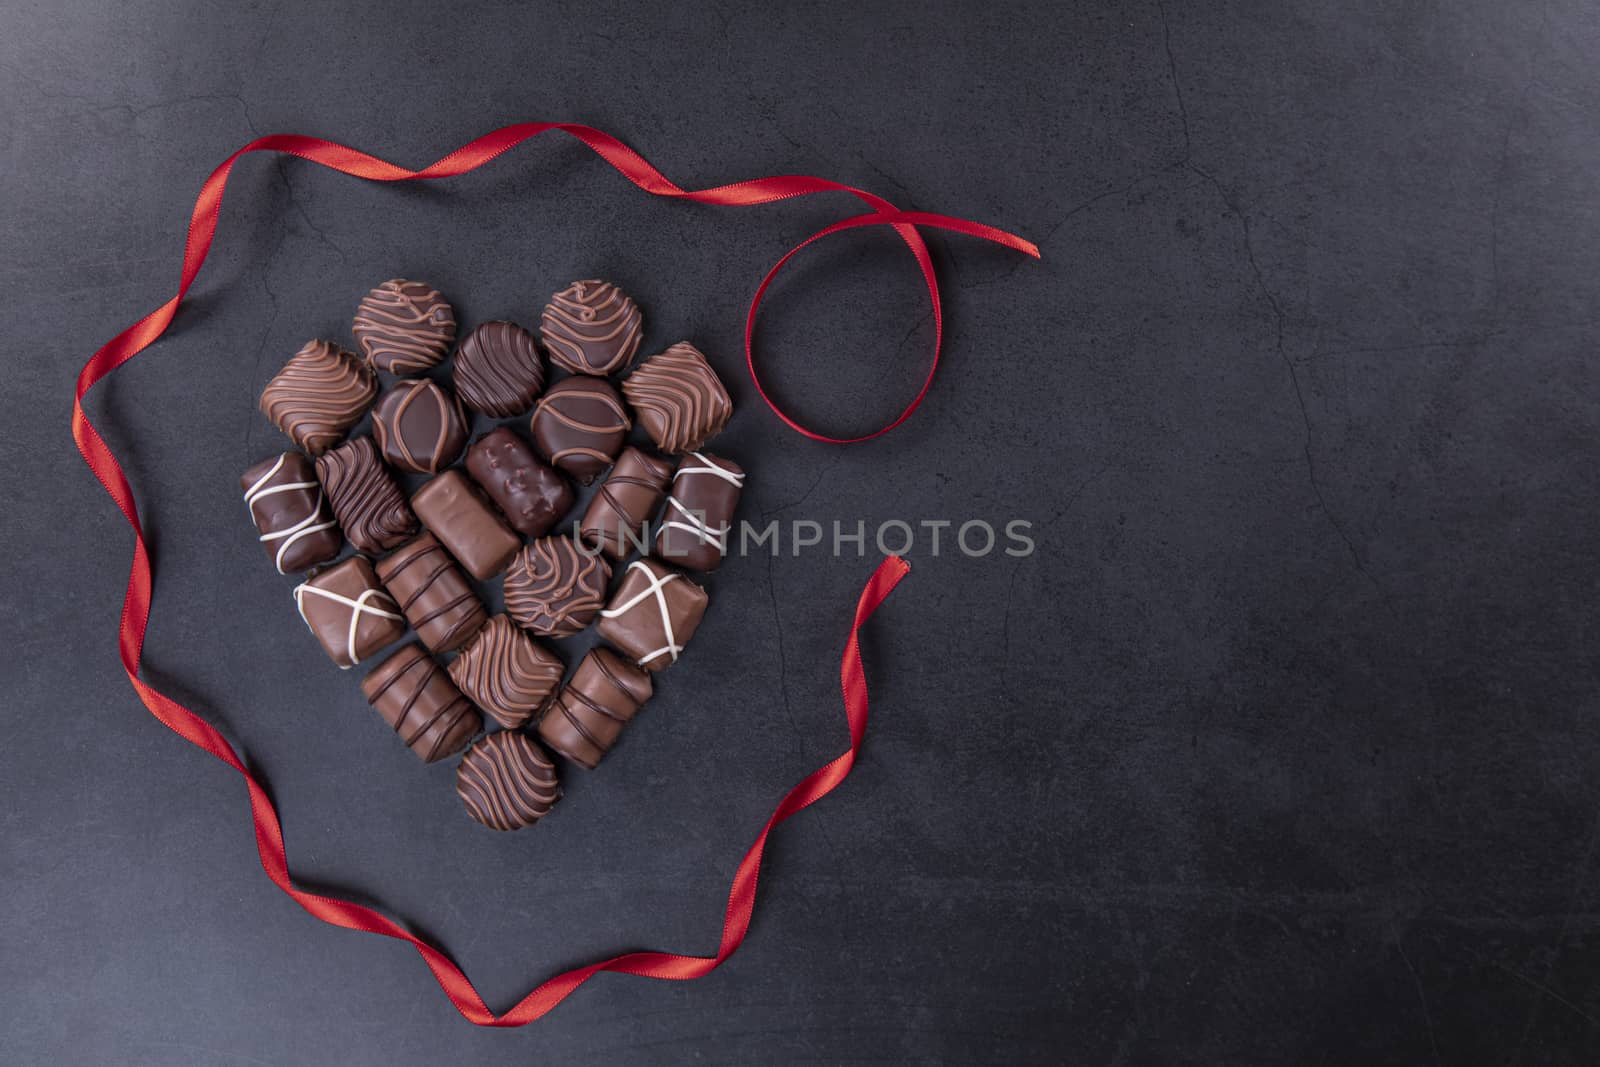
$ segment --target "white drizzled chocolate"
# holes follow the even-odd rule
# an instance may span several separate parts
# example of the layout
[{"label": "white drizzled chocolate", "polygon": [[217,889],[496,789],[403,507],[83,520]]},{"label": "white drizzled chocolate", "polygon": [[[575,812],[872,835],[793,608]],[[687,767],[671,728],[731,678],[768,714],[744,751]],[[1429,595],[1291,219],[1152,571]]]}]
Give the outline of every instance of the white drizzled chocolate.
[{"label": "white drizzled chocolate", "polygon": [[630,564],[609,606],[602,611],[598,631],[601,636],[632,657],[639,666],[654,672],[677,661],[686,643],[696,630],[707,606],[707,597],[703,589],[682,575],[651,559],[643,559]]},{"label": "white drizzled chocolate", "polygon": [[657,532],[655,552],[659,557],[693,570],[710,572],[720,564],[727,550],[727,539],[745,478],[743,470],[731,461],[694,451],[690,459],[680,466],[674,477],[664,519]]},{"label": "white drizzled chocolate", "polygon": [[301,572],[338,555],[343,540],[309,460],[299,452],[286,452],[250,468],[241,478],[244,501],[259,532],[259,541],[267,546],[279,573]]}]

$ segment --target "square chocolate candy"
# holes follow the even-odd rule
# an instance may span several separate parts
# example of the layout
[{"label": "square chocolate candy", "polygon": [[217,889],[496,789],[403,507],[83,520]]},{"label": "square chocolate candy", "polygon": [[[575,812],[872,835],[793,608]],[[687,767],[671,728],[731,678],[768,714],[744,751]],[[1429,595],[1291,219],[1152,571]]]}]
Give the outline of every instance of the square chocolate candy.
[{"label": "square chocolate candy", "polygon": [[315,573],[293,591],[302,618],[334,663],[343,670],[354,666],[401,637],[407,628],[399,606],[379,582],[369,562],[362,556],[353,556],[333,566]]},{"label": "square chocolate candy", "polygon": [[647,557],[631,563],[609,604],[601,613],[598,633],[648,671],[658,671],[676,661],[703,618],[708,600],[705,590],[685,576]]},{"label": "square chocolate candy", "polygon": [[494,615],[474,638],[449,665],[448,672],[458,688],[495,721],[507,729],[517,729],[528,723],[553,695],[564,673],[563,661],[522,631],[506,614]]},{"label": "square chocolate candy", "polygon": [[521,541],[502,521],[492,508],[458,470],[449,470],[433,478],[412,496],[411,505],[424,524],[474,578],[484,581],[502,572],[521,547]]}]

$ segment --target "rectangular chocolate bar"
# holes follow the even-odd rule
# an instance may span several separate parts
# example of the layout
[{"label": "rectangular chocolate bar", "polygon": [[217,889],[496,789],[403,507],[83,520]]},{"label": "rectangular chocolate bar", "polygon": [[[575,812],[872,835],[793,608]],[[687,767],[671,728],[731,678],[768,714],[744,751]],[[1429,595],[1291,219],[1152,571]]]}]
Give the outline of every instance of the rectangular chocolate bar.
[{"label": "rectangular chocolate bar", "polygon": [[521,546],[520,540],[501,520],[491,507],[458,470],[448,470],[427,482],[411,498],[412,507],[425,525],[467,571],[481,582],[503,572]]}]

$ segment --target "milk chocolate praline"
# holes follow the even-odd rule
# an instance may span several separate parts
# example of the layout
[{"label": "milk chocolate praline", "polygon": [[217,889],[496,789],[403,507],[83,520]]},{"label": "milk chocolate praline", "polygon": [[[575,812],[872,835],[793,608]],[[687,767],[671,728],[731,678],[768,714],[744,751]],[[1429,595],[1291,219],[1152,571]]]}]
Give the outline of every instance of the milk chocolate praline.
[{"label": "milk chocolate praline", "polygon": [[587,627],[604,605],[606,588],[611,576],[610,564],[598,553],[585,550],[567,536],[550,536],[533,541],[519,552],[508,569],[503,587],[506,610],[519,624],[533,633],[553,637],[573,636]]},{"label": "milk chocolate praline", "polygon": [[655,541],[655,554],[667,562],[697,571],[710,571],[719,566],[726,552],[734,515],[745,478],[743,470],[732,461],[701,452],[694,452],[684,459],[676,472]]},{"label": "milk chocolate praline", "polygon": [[591,649],[580,664],[572,679],[561,691],[539,724],[538,736],[552,750],[592,770],[612,747],[623,728],[651,696],[653,689],[650,675],[605,647]]},{"label": "milk chocolate praline", "polygon": [[460,472],[453,469],[444,472],[424,484],[411,498],[412,507],[425,525],[474,578],[484,581],[502,572],[521,546],[521,542]]},{"label": "milk chocolate praline", "polygon": [[303,571],[336,558],[343,544],[343,537],[334,519],[310,461],[300,452],[285,452],[254,465],[240,477],[245,502],[258,529],[259,537],[280,574]]},{"label": "milk chocolate praline", "polygon": [[570,373],[603,376],[622,368],[636,354],[642,336],[641,315],[635,303],[615,285],[595,279],[575,282],[552,297],[544,312],[541,325],[543,340],[553,362]]},{"label": "milk chocolate praline", "polygon": [[565,471],[586,486],[608,467],[622,446],[632,423],[615,388],[602,378],[572,376],[553,385],[536,404],[530,423],[530,428],[536,447],[547,462]]},{"label": "milk chocolate praline", "polygon": [[597,628],[598,634],[647,670],[658,671],[676,662],[701,621],[707,606],[707,594],[700,586],[682,574],[651,558],[631,562],[602,615]]}]

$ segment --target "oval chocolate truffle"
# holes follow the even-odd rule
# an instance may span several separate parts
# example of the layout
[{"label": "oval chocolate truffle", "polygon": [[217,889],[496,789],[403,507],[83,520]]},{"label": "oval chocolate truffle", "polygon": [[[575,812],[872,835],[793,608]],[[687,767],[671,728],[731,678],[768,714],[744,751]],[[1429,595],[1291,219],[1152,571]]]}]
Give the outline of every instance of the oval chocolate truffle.
[{"label": "oval chocolate truffle", "polygon": [[585,552],[569,536],[539,538],[525,546],[512,561],[505,578],[503,587],[506,612],[519,624],[533,633],[553,637],[571,636],[582,631],[602,608],[611,570],[609,563],[598,555]]},{"label": "oval chocolate truffle", "polygon": [[548,813],[562,795],[554,764],[535,742],[519,732],[506,730],[493,733],[475,743],[462,759],[457,771],[457,791],[471,817],[489,829],[509,831],[531,826]]},{"label": "oval chocolate truffle", "polygon": [[615,285],[596,279],[575,282],[554,296],[544,310],[541,326],[544,342],[553,363],[572,373],[604,376],[626,365],[637,351],[642,336],[641,315],[635,303]]},{"label": "oval chocolate truffle", "polygon": [[467,405],[491,417],[506,418],[518,415],[528,410],[543,387],[544,371],[533,335],[513,322],[492,321],[478,325],[461,343],[452,361],[452,379],[458,394]]},{"label": "oval chocolate truffle", "polygon": [[398,381],[383,395],[373,413],[373,433],[386,460],[398,469],[432,475],[447,466],[460,454],[467,438],[466,417],[460,401],[431,379],[417,378]]},{"label": "oval chocolate truffle", "polygon": [[529,424],[535,444],[547,462],[566,471],[584,485],[590,484],[615,458],[632,423],[616,389],[604,379],[574,375],[559,382],[548,390],[535,407]]},{"label": "oval chocolate truffle", "polygon": [[352,326],[353,335],[374,368],[397,375],[407,375],[424,371],[438,364],[444,357],[455,337],[456,321],[452,307],[438,291],[423,283],[402,279],[391,279],[374,288],[360,304]]}]

